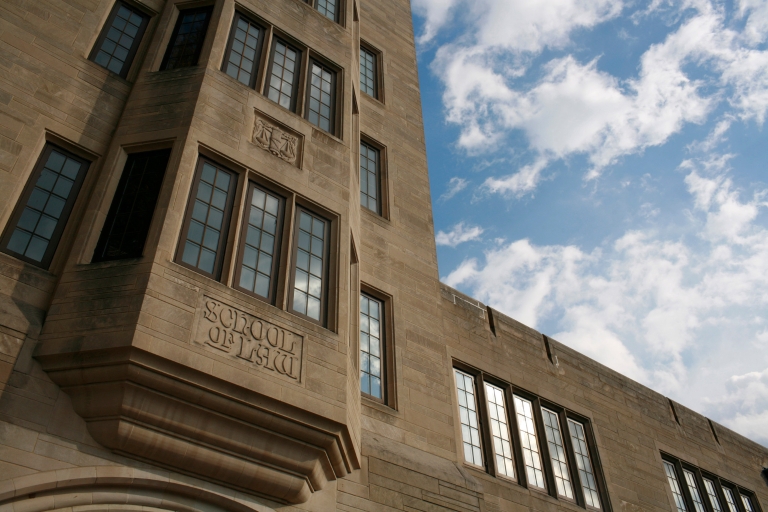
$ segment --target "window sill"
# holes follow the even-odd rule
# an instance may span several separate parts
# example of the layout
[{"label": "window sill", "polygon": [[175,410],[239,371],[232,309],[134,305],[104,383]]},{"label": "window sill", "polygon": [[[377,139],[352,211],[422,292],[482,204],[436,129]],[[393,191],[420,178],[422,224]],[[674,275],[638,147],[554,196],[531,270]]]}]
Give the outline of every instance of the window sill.
[{"label": "window sill", "polygon": [[361,205],[360,208],[367,215],[369,219],[383,226],[387,227],[391,227],[391,220],[383,215],[380,215]]},{"label": "window sill", "polygon": [[400,412],[396,409],[384,403],[368,397],[361,393],[361,404],[366,407],[368,407],[392,416],[399,417],[401,416]]}]

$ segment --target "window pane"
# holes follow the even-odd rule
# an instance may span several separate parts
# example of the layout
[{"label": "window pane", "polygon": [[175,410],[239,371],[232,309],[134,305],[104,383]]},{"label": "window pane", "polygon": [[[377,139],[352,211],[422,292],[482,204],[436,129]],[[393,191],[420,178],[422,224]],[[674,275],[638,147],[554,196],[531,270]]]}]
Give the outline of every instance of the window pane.
[{"label": "window pane", "polygon": [[706,479],[704,479],[705,488],[714,512],[723,512],[716,490],[716,488],[713,481]]},{"label": "window pane", "polygon": [[706,512],[701,495],[698,489],[695,476],[692,472],[688,470],[684,470],[684,474],[687,485],[693,501],[696,512]]},{"label": "window pane", "polygon": [[755,512],[755,509],[754,509],[751,501],[750,498],[742,494],[741,496],[746,512]]},{"label": "window pane", "polygon": [[328,18],[334,21],[336,20],[337,0],[316,0],[316,9],[322,14]]},{"label": "window pane", "polygon": [[578,471],[579,477],[585,497],[585,503],[589,506],[596,508],[600,508],[599,494],[589,456],[589,452],[583,425],[579,423],[569,419],[568,424]]},{"label": "window pane", "polygon": [[250,86],[252,79],[256,74],[257,57],[256,52],[261,34],[261,28],[243,17],[238,13],[235,17],[232,28],[232,42],[225,60],[224,68],[225,72],[245,85]]},{"label": "window pane", "polygon": [[726,499],[726,503],[727,503],[729,508],[729,512],[739,512],[733,492],[730,488],[723,487],[723,492]]},{"label": "window pane", "polygon": [[204,7],[202,8],[184,10],[180,12],[174,34],[166,52],[162,69],[168,70],[192,66],[196,66],[205,37],[212,7]]},{"label": "window pane", "polygon": [[76,198],[75,185],[85,171],[83,164],[58,149],[52,148],[40,170],[40,165],[31,179],[35,179],[35,185],[24,205],[18,205],[23,209],[14,229],[8,237],[8,241],[5,247],[8,251],[24,257],[39,264],[55,250],[58,239],[54,240],[55,233],[60,226],[66,223],[68,215],[64,215],[66,204],[72,204]]},{"label": "window pane", "polygon": [[251,188],[250,203],[246,207],[246,224],[243,241],[244,245],[240,271],[240,287],[264,298],[269,299],[276,272],[276,255],[278,248],[278,218],[280,201],[278,197],[252,183]]},{"label": "window pane", "polygon": [[299,57],[299,52],[279,39],[275,39],[271,70],[267,88],[267,95],[269,99],[288,109],[293,109],[293,100],[295,80]]},{"label": "window pane", "polygon": [[573,500],[573,492],[571,484],[567,461],[557,414],[545,408],[542,408],[543,421],[545,426],[545,431],[556,485],[558,494]]},{"label": "window pane", "polygon": [[146,22],[147,16],[129,7],[121,2],[117,2],[115,6],[116,11],[110,25],[103,28],[105,34],[98,49],[92,56],[92,60],[106,68],[116,73],[124,76],[130,64],[127,60],[129,53],[141,42],[137,38],[142,25]]},{"label": "window pane", "polygon": [[170,149],[156,151],[130,154],[127,159],[95,251],[93,261],[102,261],[141,257],[154,212],[170,154]]},{"label": "window pane", "polygon": [[360,87],[363,92],[373,97],[377,97],[376,84],[376,56],[372,53],[363,48],[360,48]]},{"label": "window pane", "polygon": [[[365,393],[380,399],[383,399],[383,392],[379,383],[383,381],[382,372],[383,368],[382,357],[383,359],[382,332],[381,326],[382,322],[383,303],[371,297],[361,294],[360,300],[361,304],[360,320],[361,354],[361,385],[365,382],[371,382],[370,390]],[[368,365],[364,368],[363,361],[367,361]]]},{"label": "window pane", "polygon": [[309,87],[309,95],[307,117],[311,123],[328,132],[333,132],[334,98],[335,92],[334,87],[335,77],[335,73],[320,65],[313,61],[310,66],[311,72]]},{"label": "window pane", "polygon": [[379,162],[379,150],[362,142],[360,148],[360,161],[361,205],[377,213],[380,213],[379,202],[380,177]]},{"label": "window pane", "polygon": [[297,221],[297,233],[298,243],[296,249],[296,265],[294,269],[294,293],[293,310],[317,321],[321,321],[324,286],[324,271],[326,260],[327,222],[304,210],[299,210]]},{"label": "window pane", "polygon": [[526,471],[529,485],[535,486],[541,488],[545,488],[545,485],[537,439],[533,415],[533,411],[531,402],[518,396],[514,396],[514,402],[524,459],[526,467]]},{"label": "window pane", "polygon": [[678,512],[686,512],[686,507],[681,489],[677,477],[674,465],[664,460],[663,462],[668,481],[674,496],[676,508]]},{"label": "window pane", "polygon": [[478,419],[473,377],[472,377],[456,369],[454,370],[456,382],[460,416],[465,461],[478,466],[483,466],[483,462],[480,442],[479,423]]},{"label": "window pane", "polygon": [[497,471],[501,474],[510,478],[515,478],[514,466],[509,426],[507,420],[507,414],[505,400],[503,391],[499,388],[488,383],[485,383],[490,419],[491,432],[493,439],[493,444],[496,461]]}]

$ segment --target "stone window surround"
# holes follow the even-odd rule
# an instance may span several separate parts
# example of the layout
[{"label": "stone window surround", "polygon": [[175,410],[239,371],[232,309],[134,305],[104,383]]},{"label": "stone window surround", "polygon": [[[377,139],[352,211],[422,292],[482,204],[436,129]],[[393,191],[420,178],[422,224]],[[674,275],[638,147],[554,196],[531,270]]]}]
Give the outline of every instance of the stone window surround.
[{"label": "stone window surround", "polygon": [[[536,492],[545,493],[556,500],[574,504],[588,510],[602,510],[608,512],[612,510],[591,424],[590,419],[519,387],[488,374],[475,367],[454,359],[451,370],[457,369],[474,377],[477,391],[478,410],[480,418],[482,448],[485,467],[481,468],[463,461],[463,456],[459,456],[465,467],[484,472],[500,480],[515,483]],[[557,414],[561,424],[567,424],[568,419],[574,420],[583,426],[586,435],[595,478],[598,485],[602,509],[597,509],[586,506],[580,482],[571,439],[569,435],[562,434],[568,458],[568,467],[575,497],[573,500],[558,496],[555,483],[551,460],[545,437],[545,428],[541,410],[542,406]],[[485,386],[487,382],[503,390],[513,448],[513,456],[515,464],[515,478],[511,479],[499,473],[495,466],[495,456],[489,427],[490,421]],[[542,489],[529,484],[524,469],[522,450],[516,414],[512,405],[515,394],[532,402],[539,447],[547,489]],[[458,422],[458,406],[454,406],[455,413]]]},{"label": "stone window surround", "polygon": [[[682,491],[687,511],[696,512],[695,504],[684,475],[684,471],[688,471],[694,474],[696,481],[696,487],[708,511],[712,507],[704,480],[708,480],[714,483],[718,499],[723,512],[731,512],[724,493],[724,489],[730,489],[733,494],[738,512],[750,512],[745,509],[742,496],[748,497],[756,512],[760,512],[762,510],[754,492],[725,479],[721,478],[715,474],[686,462],[674,456],[662,451],[661,460],[673,465]],[[667,483],[667,491],[670,497],[670,503],[674,504],[672,497],[672,491]],[[664,468],[662,464],[661,469],[663,475]]]},{"label": "stone window surround", "polygon": [[[378,399],[366,394],[360,394],[364,400],[383,405],[391,409],[397,409],[396,394],[396,378],[395,363],[394,312],[393,299],[392,295],[361,281],[358,297],[364,294],[381,302],[383,306],[382,336],[381,340],[383,352],[382,363],[382,379],[383,399]],[[359,304],[355,311],[359,319]],[[358,328],[358,347],[357,351],[359,354],[359,325]],[[359,372],[359,363],[356,367]]]},{"label": "stone window surround", "polygon": [[[390,220],[389,189],[390,191],[388,169],[388,149],[385,145],[364,133],[360,131],[360,142],[377,149],[379,153],[378,172],[379,170],[379,213],[375,212],[367,208],[363,207],[361,209],[374,217],[381,218],[386,220]],[[360,182],[360,178],[359,174],[360,170],[360,157],[358,154],[358,185]]]},{"label": "stone window surround", "polygon": [[[230,217],[226,219],[228,234],[223,247],[220,274],[215,280],[250,297],[258,299],[304,320],[320,326],[337,333],[337,305],[338,289],[337,264],[339,256],[337,252],[339,219],[338,215],[284,187],[262,176],[255,171],[244,166],[204,147],[198,146],[199,153],[195,165],[196,170],[201,160],[207,160],[223,167],[235,175],[236,187]],[[237,271],[240,260],[241,237],[244,233],[243,226],[247,224],[246,213],[248,201],[247,195],[251,182],[283,199],[282,212],[282,224],[279,228],[280,240],[277,250],[278,256],[275,276],[274,295],[271,301],[242,289],[236,283]],[[319,322],[291,310],[290,303],[292,293],[294,248],[294,232],[298,211],[302,208],[326,220],[329,226],[327,274],[323,300],[323,316]],[[182,226],[186,224],[190,215],[189,199],[195,190],[197,173],[190,183]],[[180,255],[183,248],[185,230],[181,229],[174,252],[174,261],[184,266],[180,261]],[[190,269],[199,273],[199,269]]]},{"label": "stone window surround", "polygon": [[124,5],[131,10],[143,17],[143,21],[121,70],[117,75],[124,79],[127,79],[133,63],[140,49],[147,44],[144,37],[147,33],[148,26],[155,17],[153,12],[147,10],[145,6],[131,0],[116,0],[101,29],[93,45],[90,53],[88,59],[95,62],[95,58],[100,50],[105,39],[121,6]]},{"label": "stone window surround", "polygon": [[381,103],[385,103],[385,95],[383,61],[383,52],[367,41],[361,38],[360,41],[360,48],[373,55],[375,68],[374,72],[375,86],[375,94],[374,96],[364,93],[367,97],[375,100]]}]

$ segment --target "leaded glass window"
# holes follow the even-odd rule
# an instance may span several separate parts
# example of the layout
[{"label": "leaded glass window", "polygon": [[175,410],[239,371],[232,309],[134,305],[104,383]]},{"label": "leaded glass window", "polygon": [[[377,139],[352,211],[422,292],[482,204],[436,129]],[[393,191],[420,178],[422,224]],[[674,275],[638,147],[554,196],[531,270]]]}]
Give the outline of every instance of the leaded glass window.
[{"label": "leaded glass window", "polygon": [[311,72],[308,96],[308,101],[307,118],[309,122],[327,132],[334,133],[335,99],[335,73],[326,67],[314,61],[310,63]]},{"label": "leaded glass window", "polygon": [[706,512],[704,504],[696,482],[696,478],[693,472],[684,469],[683,471],[684,475],[696,512]]},{"label": "leaded glass window", "polygon": [[518,426],[529,485],[541,488],[545,488],[545,484],[534,419],[532,403],[528,400],[515,395],[514,402]]},{"label": "leaded glass window", "polygon": [[243,227],[241,235],[241,250],[239,258],[239,269],[236,278],[239,287],[272,303],[278,266],[278,254],[282,214],[283,199],[254,183],[250,183]]},{"label": "leaded glass window", "polygon": [[322,322],[324,315],[325,268],[327,260],[327,242],[330,234],[328,222],[305,210],[299,209],[297,219],[295,261],[292,307],[293,311],[306,316],[315,321]]},{"label": "leaded glass window", "polygon": [[129,69],[133,58],[140,43],[148,22],[148,16],[118,0],[108,18],[90,57],[94,62],[119,75],[125,77]]},{"label": "leaded glass window", "polygon": [[709,498],[712,508],[714,512],[723,512],[714,482],[711,480],[705,478],[703,479],[705,487],[706,492]]},{"label": "leaded glass window", "polygon": [[383,399],[383,348],[383,303],[362,293],[360,299],[360,366],[361,392],[378,399]]},{"label": "leaded glass window", "polygon": [[372,97],[377,98],[377,72],[376,61],[377,59],[375,54],[362,47],[360,49],[360,87],[362,91]]},{"label": "leaded glass window", "polygon": [[740,512],[735,499],[733,492],[730,488],[723,487],[723,492],[726,499],[726,503],[727,503],[729,508],[729,512]]},{"label": "leaded glass window", "polygon": [[505,401],[504,392],[499,388],[489,383],[485,383],[489,411],[491,432],[493,440],[493,446],[496,459],[496,467],[498,473],[507,477],[514,479],[515,475],[510,433],[507,417],[507,410]]},{"label": "leaded glass window", "polygon": [[360,190],[361,194],[360,198],[362,206],[378,214],[381,214],[380,203],[380,154],[379,150],[361,141],[360,148]]},{"label": "leaded glass window", "polygon": [[240,14],[236,13],[233,23],[223,69],[228,75],[236,79],[245,85],[251,87],[255,84],[260,46],[263,31],[261,27]]},{"label": "leaded glass window", "polygon": [[567,462],[567,458],[563,444],[562,435],[557,414],[545,408],[542,408],[543,421],[551,460],[553,473],[558,494],[567,498],[573,499],[573,492]]},{"label": "leaded glass window", "polygon": [[681,487],[680,487],[674,465],[666,461],[663,461],[666,475],[674,497],[676,508],[678,512],[686,512],[687,510]]},{"label": "leaded glass window", "polygon": [[286,43],[279,39],[274,39],[269,77],[267,85],[267,95],[269,99],[287,109],[294,110],[295,106],[295,93],[300,57],[300,52]]},{"label": "leaded glass window", "polygon": [[210,6],[180,11],[176,25],[167,49],[161,69],[168,70],[193,66],[197,65],[205,38],[212,10]]},{"label": "leaded glass window", "polygon": [[315,8],[322,14],[331,20],[336,22],[337,16],[337,10],[338,0],[315,0]]},{"label": "leaded glass window", "polygon": [[755,510],[749,497],[742,494],[741,497],[746,512],[755,512]]},{"label": "leaded glass window", "polygon": [[182,238],[180,261],[188,266],[217,279],[220,272],[235,185],[236,177],[233,173],[206,160],[200,159],[195,185],[188,207],[188,216]]},{"label": "leaded glass window", "polygon": [[600,508],[600,502],[598,489],[593,468],[589,454],[584,427],[581,423],[569,419],[568,424],[579,476],[583,491],[586,505],[595,508]]},{"label": "leaded glass window", "polygon": [[3,240],[3,246],[5,251],[33,264],[47,268],[53,256],[75,201],[88,166],[87,162],[51,144],[47,144],[8,224],[11,229],[7,230]]},{"label": "leaded glass window", "polygon": [[474,379],[469,375],[459,370],[455,369],[454,371],[456,383],[464,452],[464,458],[466,462],[479,466],[483,466],[483,460],[480,439],[479,423],[475,390]]}]

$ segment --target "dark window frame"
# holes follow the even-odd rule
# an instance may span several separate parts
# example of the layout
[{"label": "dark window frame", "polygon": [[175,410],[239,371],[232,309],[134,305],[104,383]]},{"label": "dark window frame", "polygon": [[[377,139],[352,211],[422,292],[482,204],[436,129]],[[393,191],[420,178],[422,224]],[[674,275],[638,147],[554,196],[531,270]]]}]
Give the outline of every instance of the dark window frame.
[{"label": "dark window frame", "polygon": [[314,10],[324,18],[335,23],[341,24],[341,12],[343,9],[343,0],[336,0],[336,11],[334,14],[334,18],[332,19],[327,16],[319,11],[319,0],[305,0]]},{"label": "dark window frame", "polygon": [[[377,209],[373,210],[368,207],[361,204],[366,210],[383,218],[386,210],[384,193],[385,189],[384,182],[383,162],[384,150],[378,145],[372,144],[368,138],[361,134],[360,141],[360,146],[365,145],[369,151],[374,150],[377,156],[376,163],[376,171]],[[362,155],[359,155],[359,161],[360,165],[358,171],[360,174],[359,181],[362,185]],[[368,196],[367,191],[364,195]],[[362,186],[360,191],[362,192]]]},{"label": "dark window frame", "polygon": [[[174,262],[204,276],[220,281],[225,261],[225,253],[232,220],[232,216],[240,174],[228,167],[220,164],[214,160],[199,154],[194,175],[187,202],[177,249],[174,258]],[[215,261],[213,273],[208,273],[197,267],[184,262],[182,258],[192,218],[193,209],[202,175],[203,167],[205,162],[219,169],[229,173],[231,177],[229,187],[227,202],[223,215],[222,227]]]},{"label": "dark window frame", "polygon": [[[168,70],[182,69],[197,66],[206,40],[208,36],[208,30],[213,12],[213,5],[206,5],[204,6],[196,7],[185,9],[179,9],[175,25],[167,45],[166,50],[160,68],[161,71]],[[177,38],[182,22],[184,14],[199,12],[203,12],[208,11],[207,18],[203,30],[204,35],[196,51],[194,59],[194,64],[187,66],[168,68],[169,60]]]},{"label": "dark window frame", "polygon": [[[316,128],[337,138],[339,121],[338,116],[339,77],[339,72],[336,67],[327,63],[315,55],[310,55],[307,68],[305,92],[304,113],[303,117]],[[322,69],[330,73],[332,77],[331,87],[330,124],[330,130],[326,131],[318,125],[315,125],[309,121],[311,85],[312,75],[312,65],[316,65]]]},{"label": "dark window frame", "polygon": [[[130,3],[123,0],[116,0],[109,15],[103,26],[101,31],[89,55],[88,59],[111,73],[114,73],[125,79],[129,72],[139,48],[141,44],[150,20],[152,16]],[[122,6],[142,17],[142,22],[134,39],[133,45],[129,50],[120,73],[116,73],[101,65],[95,62],[96,57],[101,49],[103,44],[107,37],[108,33],[112,26],[121,6]]]},{"label": "dark window frame", "polygon": [[[361,395],[370,400],[386,405],[388,392],[387,385],[389,380],[387,373],[389,364],[387,360],[389,353],[386,341],[388,333],[386,322],[387,317],[385,301],[382,300],[369,293],[365,290],[361,290],[360,296],[365,296],[370,300],[376,301],[380,307],[380,315],[379,319],[380,327],[380,335],[379,340],[381,347],[380,346],[381,374],[380,376],[382,395],[381,399],[375,396],[361,391]],[[362,368],[359,372],[362,373]]]},{"label": "dark window frame", "polygon": [[[264,66],[262,64],[262,57],[264,49],[264,43],[268,34],[268,28],[262,23],[252,17],[236,9],[233,18],[221,68],[221,71],[228,75],[226,71],[229,61],[229,55],[232,50],[238,20],[242,19],[248,23],[258,26],[260,31],[255,53],[254,65],[251,71],[251,78],[250,82],[247,86],[252,89],[256,89],[261,70]],[[270,62],[270,70],[271,68],[271,60]],[[243,83],[238,80],[239,83]]]},{"label": "dark window frame", "polygon": [[[299,88],[303,82],[304,65],[303,65],[306,49],[303,45],[299,45],[295,43],[281,34],[273,33],[270,48],[267,67],[264,82],[263,95],[269,100],[269,92],[270,84],[274,62],[274,58],[278,41],[297,53],[297,67],[294,76],[293,88],[291,96],[291,102],[289,112],[297,113],[298,98],[301,96]],[[277,102],[272,101],[276,105],[285,108]]]},{"label": "dark window frame", "polygon": [[[382,357],[382,379],[383,399],[379,400],[375,397],[361,393],[366,399],[374,401],[392,409],[397,409],[396,381],[397,377],[396,371],[395,350],[394,311],[394,297],[361,281],[358,295],[365,295],[381,303],[382,311],[381,329]],[[355,323],[359,329],[359,319]]]},{"label": "dark window frame", "polygon": [[[288,312],[324,328],[328,328],[329,292],[329,283],[331,275],[331,260],[333,256],[331,249],[332,234],[335,227],[334,222],[326,216],[297,202],[294,208],[294,219],[291,236],[292,244],[290,259],[287,308]],[[325,222],[327,227],[323,247],[323,255],[324,255],[320,311],[320,320],[315,319],[294,309],[294,294],[298,252],[298,239],[300,231],[300,216],[303,211]]]},{"label": "dark window frame", "polygon": [[360,40],[360,50],[367,52],[373,57],[374,73],[374,94],[372,95],[365,91],[360,86],[360,92],[365,94],[369,97],[383,103],[384,97],[383,90],[382,53],[367,42]]},{"label": "dark window frame", "polygon": [[[46,142],[21,194],[7,223],[0,242],[3,252],[32,265],[48,270],[60,243],[63,234],[73,210],[89,168],[92,162],[64,149],[58,145],[50,142]],[[59,217],[57,225],[52,234],[42,260],[36,261],[23,255],[10,250],[7,247],[11,237],[17,225],[47,161],[54,149],[81,164],[80,172],[75,180]]]}]

